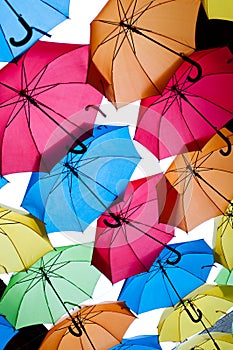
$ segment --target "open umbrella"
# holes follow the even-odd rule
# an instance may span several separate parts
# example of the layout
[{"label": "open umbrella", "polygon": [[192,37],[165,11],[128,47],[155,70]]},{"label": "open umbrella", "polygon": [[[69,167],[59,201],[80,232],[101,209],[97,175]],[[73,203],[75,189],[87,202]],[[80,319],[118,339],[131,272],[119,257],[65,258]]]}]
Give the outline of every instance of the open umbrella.
[{"label": "open umbrella", "polygon": [[233,21],[233,5],[231,0],[222,0],[221,3],[219,1],[213,0],[202,0],[202,3],[205,9],[207,15],[209,19],[217,19]]},{"label": "open umbrella", "polygon": [[[219,150],[225,142],[216,135],[203,147],[202,151],[191,152],[180,154],[176,157],[165,173],[164,177],[158,184],[158,200],[160,215],[160,221],[172,225],[177,226],[187,232],[207,220],[222,214],[225,212],[233,197],[233,189],[232,185],[233,175],[233,151],[227,157],[220,154]],[[224,134],[229,136],[229,141],[232,142],[232,132],[224,130]],[[226,151],[226,147],[222,150]]]},{"label": "open umbrella", "polygon": [[164,0],[159,1],[137,0],[110,0],[91,23],[90,52],[90,58],[87,81],[107,97],[115,106],[120,106],[148,96],[161,94],[171,76],[176,70],[183,60],[195,65],[196,70],[191,78],[195,80],[201,77],[201,68],[197,62],[193,61],[188,57],[195,49],[195,28],[200,4],[200,0],[174,0],[170,1]]},{"label": "open umbrella", "polygon": [[141,158],[136,149],[130,136],[128,126],[114,126],[96,125],[93,132],[93,136],[82,142],[86,149],[85,153],[79,154],[78,150],[79,146],[70,151],[49,173],[43,173],[33,174],[24,198],[21,205],[36,217],[43,218],[48,232],[65,230],[84,231],[89,224],[105,211],[115,198],[123,192],[133,172]]},{"label": "open umbrella", "polygon": [[197,51],[190,56],[202,66],[202,78],[195,82],[190,82],[187,78],[192,70],[189,65],[185,62],[181,65],[172,77],[163,91],[160,96],[155,96],[149,97],[141,101],[137,126],[134,138],[150,150],[159,160],[180,153],[202,149],[209,139],[217,133],[224,139],[228,146],[228,154],[231,149],[231,145],[228,139],[219,129],[232,119],[233,111],[233,96],[230,92],[233,79],[233,67],[232,54],[227,47],[220,47],[207,50]]},{"label": "open umbrella", "polygon": [[138,314],[160,308],[174,305],[178,302],[185,296],[196,288],[205,283],[214,262],[212,250],[204,240],[195,240],[169,245],[180,253],[181,258],[175,265],[168,262],[176,259],[176,255],[165,247],[156,259],[148,271],[128,278],[124,283],[118,299],[126,302],[127,306],[132,310]]},{"label": "open umbrella", "polygon": [[17,334],[18,331],[14,329],[14,328],[4,317],[0,315],[0,350],[4,350],[5,346],[15,334]]},{"label": "open umbrella", "polygon": [[[190,339],[181,344],[175,349],[180,350],[200,350],[198,349],[205,350],[209,350],[213,348],[213,344],[211,339],[208,334],[197,334]],[[218,345],[219,349],[224,350],[231,350],[233,345],[233,334],[229,334],[221,332],[211,332],[211,335],[214,340]]]},{"label": "open umbrella", "polygon": [[93,249],[92,245],[83,244],[78,245],[59,247],[48,253],[38,260],[25,272],[18,272],[12,276],[4,292],[0,302],[0,313],[6,316],[7,320],[17,329],[30,325],[42,323],[54,323],[66,313],[69,314],[69,309],[76,305],[92,297],[93,291],[98,280],[101,274],[94,266],[91,266],[90,262]]},{"label": "open umbrella", "polygon": [[59,322],[49,331],[41,345],[39,350],[65,350],[70,349],[83,350],[81,349],[90,350],[106,350],[121,342],[123,336],[127,329],[136,317],[127,307],[123,302],[108,302],[83,307],[77,312],[72,314],[72,318],[76,320],[77,327],[74,326],[73,320],[69,317],[64,320]]},{"label": "open umbrella", "polygon": [[174,228],[167,225],[158,223],[158,210],[156,186],[158,182],[161,178],[162,174],[159,174],[129,182],[124,194],[121,198],[117,198],[115,203],[106,211],[100,217],[97,222],[97,228],[92,263],[114,283],[118,281],[143,271],[148,271],[155,258],[157,257],[167,242],[171,240],[174,235]]},{"label": "open umbrella", "polygon": [[8,208],[0,207],[0,273],[5,273],[26,270],[37,260],[45,254],[54,249],[48,238],[44,223],[37,219],[31,215],[22,214],[14,210]]},{"label": "open umbrella", "polygon": [[69,12],[69,0],[53,1],[55,0],[38,0],[28,3],[27,1],[7,0],[2,0],[0,8],[0,44],[1,50],[0,57],[0,61],[10,61],[24,52],[44,35],[51,37],[47,32],[60,23],[68,18]]},{"label": "open umbrella", "polygon": [[223,267],[218,274],[215,279],[215,282],[219,285],[233,285],[233,270],[229,270],[224,267]]},{"label": "open umbrella", "polygon": [[49,171],[54,164],[64,156],[75,141],[80,144],[79,138],[83,139],[86,131],[90,133],[93,126],[97,112],[95,108],[84,109],[89,105],[99,105],[102,99],[102,95],[89,85],[85,83],[86,79],[88,53],[89,45],[82,45],[55,43],[38,41],[18,60],[17,65],[9,62],[0,72],[0,140],[1,148],[0,171],[2,175],[10,173],[32,171]]},{"label": "open umbrella", "polygon": [[155,349],[162,350],[161,346],[159,344],[158,340],[158,336],[150,335],[143,335],[141,336],[137,336],[130,338],[124,338],[121,343],[121,344],[115,346],[110,350],[121,350],[119,349],[125,350],[129,349],[136,350],[148,350]]},{"label": "open umbrella", "polygon": [[3,178],[0,174],[0,188],[1,188],[7,184],[8,182],[8,181],[4,176]]}]

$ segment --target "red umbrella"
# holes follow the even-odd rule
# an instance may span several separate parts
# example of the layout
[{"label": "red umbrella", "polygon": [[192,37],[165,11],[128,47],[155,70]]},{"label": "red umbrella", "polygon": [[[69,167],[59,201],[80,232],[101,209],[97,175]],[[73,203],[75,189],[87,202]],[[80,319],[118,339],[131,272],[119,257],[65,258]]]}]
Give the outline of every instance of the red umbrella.
[{"label": "red umbrella", "polygon": [[[8,63],[0,72],[0,141],[1,147],[0,174],[28,171],[49,170],[66,152],[73,142],[91,128],[95,120],[97,111],[92,107],[85,112],[85,107],[89,105],[99,105],[102,99],[102,95],[89,85],[85,83],[87,70],[88,53],[89,45],[83,45],[55,43],[39,41],[15,63]],[[39,168],[43,154],[43,168]],[[46,159],[45,151],[50,159]]]},{"label": "red umbrella", "polygon": [[[211,137],[217,132],[224,138],[219,129],[232,118],[233,112],[233,95],[232,91],[233,73],[233,58],[232,54],[227,47],[223,47],[195,52],[190,57],[201,65],[202,69],[202,77],[197,81],[192,82],[187,79],[192,69],[185,61],[173,76],[161,95],[147,98],[142,100],[139,115],[135,139],[146,147],[159,159],[189,151],[200,150]],[[230,151],[231,146],[227,139],[229,150]]]},{"label": "red umbrella", "polygon": [[174,235],[174,229],[170,226],[158,223],[157,197],[156,188],[157,183],[161,179],[162,173],[130,182],[121,201],[118,198],[116,203],[98,219],[94,251],[93,252],[92,263],[114,283],[118,281],[141,272],[148,271],[155,259],[166,245]]}]

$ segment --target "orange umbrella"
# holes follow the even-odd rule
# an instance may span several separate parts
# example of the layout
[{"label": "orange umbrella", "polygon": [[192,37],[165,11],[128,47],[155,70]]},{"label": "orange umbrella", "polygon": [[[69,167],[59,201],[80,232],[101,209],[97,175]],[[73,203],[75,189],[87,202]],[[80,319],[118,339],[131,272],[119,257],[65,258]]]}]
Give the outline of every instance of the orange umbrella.
[{"label": "orange umbrella", "polygon": [[90,56],[89,68],[87,81],[108,98],[114,105],[119,106],[153,95],[160,94],[173,74],[184,59],[197,67],[197,77],[188,77],[192,79],[199,79],[202,67],[188,57],[195,49],[195,31],[198,12],[200,4],[200,0],[130,0],[110,0],[91,23]]},{"label": "orange umbrella", "polygon": [[50,329],[41,345],[40,350],[83,350],[81,349],[90,350],[106,350],[120,343],[124,334],[131,323],[135,320],[136,316],[129,310],[124,302],[109,302],[84,307],[70,317],[69,317],[58,323],[52,328]]}]

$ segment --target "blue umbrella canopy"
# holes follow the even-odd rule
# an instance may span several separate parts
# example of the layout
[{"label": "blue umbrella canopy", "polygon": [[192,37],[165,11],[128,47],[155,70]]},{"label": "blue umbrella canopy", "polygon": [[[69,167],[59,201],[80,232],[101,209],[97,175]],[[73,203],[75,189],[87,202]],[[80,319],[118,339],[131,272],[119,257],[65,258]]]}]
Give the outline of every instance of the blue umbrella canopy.
[{"label": "blue umbrella canopy", "polygon": [[165,247],[152,265],[149,271],[130,277],[126,279],[119,295],[118,300],[125,301],[128,307],[138,314],[144,312],[174,305],[190,292],[201,285],[205,283],[214,262],[212,250],[208,244],[202,239],[198,240],[184,242],[168,245],[180,253],[180,260],[174,264],[173,261],[177,260],[177,255]]},{"label": "blue umbrella canopy", "polygon": [[8,183],[8,181],[5,177],[1,176],[0,177],[0,189]]},{"label": "blue umbrella canopy", "polygon": [[131,338],[123,339],[121,343],[111,348],[111,350],[124,350],[128,349],[137,350],[148,350],[155,349],[162,350],[161,346],[159,344],[158,340],[158,336],[150,335],[144,335],[140,336],[136,336]]},{"label": "blue umbrella canopy", "polygon": [[11,324],[7,321],[5,317],[0,315],[0,350],[2,350],[6,347],[5,346],[10,340],[18,331],[15,330]]}]

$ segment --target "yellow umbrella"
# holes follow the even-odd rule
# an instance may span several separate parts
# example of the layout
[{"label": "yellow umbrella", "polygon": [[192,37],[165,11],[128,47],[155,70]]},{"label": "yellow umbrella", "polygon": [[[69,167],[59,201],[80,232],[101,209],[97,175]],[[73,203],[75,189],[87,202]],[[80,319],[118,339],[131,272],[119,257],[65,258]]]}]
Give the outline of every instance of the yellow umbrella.
[{"label": "yellow umbrella", "polygon": [[231,0],[202,0],[202,3],[205,9],[207,15],[209,19],[219,19],[233,21],[233,1]]},{"label": "yellow umbrella", "polygon": [[[189,349],[198,350],[213,350],[213,343],[208,334],[199,334],[194,336],[180,345],[175,349],[180,350],[191,350]],[[233,334],[228,333],[216,332],[211,332],[211,335],[214,340],[217,344],[221,350],[231,350],[233,347]]]},{"label": "yellow umbrella", "polygon": [[167,308],[162,314],[158,326],[159,341],[171,341],[180,342],[195,334],[204,330],[208,333],[208,328],[213,326],[217,320],[227,312],[233,305],[233,286],[220,286],[205,284],[193,291],[184,298],[183,301],[172,307]]},{"label": "yellow umbrella", "polygon": [[5,273],[26,270],[37,260],[42,256],[53,249],[53,247],[48,238],[44,224],[33,216],[28,214],[22,214],[8,208],[0,207],[0,273]]},{"label": "yellow umbrella", "polygon": [[232,247],[233,239],[233,207],[230,203],[225,213],[222,216],[215,218],[215,222],[213,239],[213,243],[214,257],[215,261],[219,263],[225,267],[229,270],[233,270],[233,251]]}]

